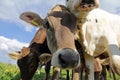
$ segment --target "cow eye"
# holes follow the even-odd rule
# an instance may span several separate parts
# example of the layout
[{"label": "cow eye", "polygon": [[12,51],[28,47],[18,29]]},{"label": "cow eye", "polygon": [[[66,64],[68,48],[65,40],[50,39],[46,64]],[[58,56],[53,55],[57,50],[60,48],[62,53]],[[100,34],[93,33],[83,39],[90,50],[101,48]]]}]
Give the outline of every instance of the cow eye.
[{"label": "cow eye", "polygon": [[50,28],[49,22],[47,20],[46,24],[46,28]]}]

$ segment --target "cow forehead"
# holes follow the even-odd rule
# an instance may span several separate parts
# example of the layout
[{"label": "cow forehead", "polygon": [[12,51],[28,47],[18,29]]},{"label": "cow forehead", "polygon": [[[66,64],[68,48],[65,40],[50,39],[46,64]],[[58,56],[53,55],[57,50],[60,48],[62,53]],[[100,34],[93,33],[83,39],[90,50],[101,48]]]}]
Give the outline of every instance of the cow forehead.
[{"label": "cow forehead", "polygon": [[48,13],[52,13],[54,11],[66,12],[70,12],[69,11],[65,6],[61,5],[57,5],[53,7]]},{"label": "cow forehead", "polygon": [[[76,17],[71,13],[70,12],[65,6],[57,5],[53,8],[52,8],[48,14],[47,18],[49,23],[51,24],[49,25],[53,25],[51,26],[55,28],[58,27],[63,26],[67,27],[73,32],[76,25]],[[60,24],[59,25],[59,26],[56,25]]]}]

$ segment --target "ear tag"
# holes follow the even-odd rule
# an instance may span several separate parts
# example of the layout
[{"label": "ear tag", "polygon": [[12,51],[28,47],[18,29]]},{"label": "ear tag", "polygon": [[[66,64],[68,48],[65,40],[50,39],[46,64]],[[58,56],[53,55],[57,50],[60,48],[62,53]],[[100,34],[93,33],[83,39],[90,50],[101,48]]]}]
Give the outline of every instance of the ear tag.
[{"label": "ear tag", "polygon": [[35,21],[33,19],[31,23],[36,26],[39,26],[39,24]]}]

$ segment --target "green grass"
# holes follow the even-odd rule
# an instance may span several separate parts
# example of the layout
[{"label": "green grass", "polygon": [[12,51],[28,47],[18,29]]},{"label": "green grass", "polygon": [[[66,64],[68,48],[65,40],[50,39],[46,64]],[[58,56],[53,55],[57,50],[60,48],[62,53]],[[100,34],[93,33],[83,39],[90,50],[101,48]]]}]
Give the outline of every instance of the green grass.
[{"label": "green grass", "polygon": [[10,64],[6,64],[0,63],[0,80],[18,80],[19,78],[19,71],[17,67]]},{"label": "green grass", "polygon": [[[17,66],[10,64],[8,64],[0,63],[0,80],[19,80],[20,76],[19,70]],[[35,80],[43,80],[44,76],[45,78],[45,72],[43,67],[40,74],[37,73],[39,72],[36,72],[33,78]],[[66,75],[66,71],[64,69],[62,72],[62,77],[63,79],[61,80],[65,80]],[[108,74],[107,72],[107,77],[108,79],[106,80],[113,80],[110,76],[109,72]],[[116,76],[116,80],[120,80],[120,76],[116,75],[114,76]],[[52,70],[51,68],[50,74],[52,77]]]},{"label": "green grass", "polygon": [[[0,62],[0,80],[19,80],[20,76],[20,73],[18,67],[14,65],[10,64],[5,64]],[[45,78],[45,72],[43,67],[41,70],[41,72],[39,75],[38,72],[36,72],[33,78],[35,80],[43,80],[44,76]],[[63,79],[61,80],[65,80],[66,73],[64,69],[62,72],[62,75]],[[52,76],[52,68],[50,71],[50,75]]]}]

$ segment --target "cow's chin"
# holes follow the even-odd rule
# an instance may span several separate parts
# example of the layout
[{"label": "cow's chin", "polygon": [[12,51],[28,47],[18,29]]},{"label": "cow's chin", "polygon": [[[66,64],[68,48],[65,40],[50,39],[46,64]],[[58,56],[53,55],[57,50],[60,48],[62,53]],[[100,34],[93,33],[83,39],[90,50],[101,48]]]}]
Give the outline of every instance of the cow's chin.
[{"label": "cow's chin", "polygon": [[93,7],[91,8],[78,8],[77,10],[81,12],[81,11],[84,12],[89,12],[94,9]]}]

